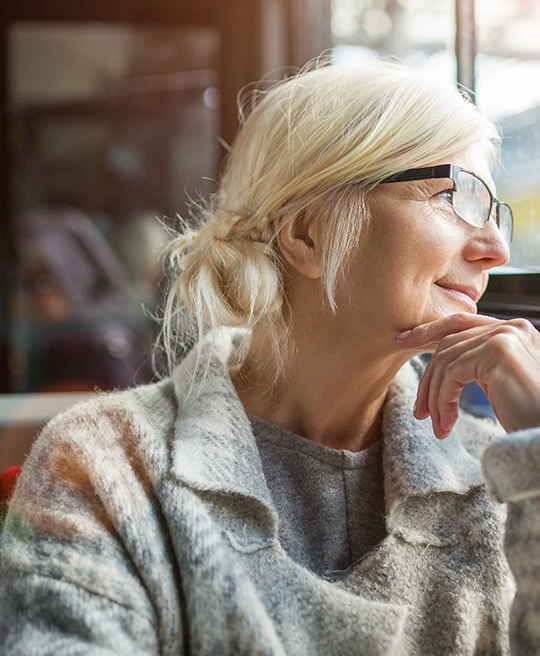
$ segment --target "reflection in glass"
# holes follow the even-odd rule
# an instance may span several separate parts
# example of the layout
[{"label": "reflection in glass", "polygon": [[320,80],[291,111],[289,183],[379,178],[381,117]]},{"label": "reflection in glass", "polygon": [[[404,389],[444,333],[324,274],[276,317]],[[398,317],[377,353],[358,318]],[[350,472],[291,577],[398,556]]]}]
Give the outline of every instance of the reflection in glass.
[{"label": "reflection in glass", "polygon": [[68,391],[127,387],[153,378],[150,362],[151,347],[156,328],[152,316],[160,303],[162,271],[159,256],[179,215],[189,219],[189,202],[210,196],[218,164],[217,135],[219,100],[216,75],[217,37],[212,29],[37,23],[29,22],[12,25],[8,33],[10,124],[14,155],[13,193],[16,209],[21,284],[14,303],[15,313],[6,331],[12,370],[12,391]]},{"label": "reflection in glass", "polygon": [[[510,263],[512,267],[540,268],[540,39],[540,3],[527,0],[475,0],[475,12],[478,55],[476,59],[476,101],[480,110],[500,125],[503,136],[501,161],[495,172],[498,197],[506,200],[513,208],[515,221]],[[392,0],[385,2],[374,0],[332,0],[332,25],[334,44],[333,58],[335,62],[350,62],[388,55],[397,56],[410,65],[442,79],[455,80],[456,70],[454,52],[454,0]]]}]

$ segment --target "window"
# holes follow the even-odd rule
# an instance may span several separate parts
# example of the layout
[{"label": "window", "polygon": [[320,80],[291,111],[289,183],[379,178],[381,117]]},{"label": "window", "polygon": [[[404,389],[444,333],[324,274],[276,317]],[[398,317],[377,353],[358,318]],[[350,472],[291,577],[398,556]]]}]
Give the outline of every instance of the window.
[{"label": "window", "polygon": [[11,177],[19,271],[7,334],[0,335],[0,346],[8,342],[12,377],[7,392],[66,392],[127,387],[153,378],[150,356],[156,326],[150,317],[160,299],[161,265],[158,258],[178,213],[187,216],[189,199],[209,196],[218,165],[217,35],[213,29],[94,24],[21,22],[12,24],[8,30],[10,130],[14,169]]},{"label": "window", "polygon": [[475,35],[476,39],[471,44],[477,52],[474,62],[474,96],[480,110],[499,125],[503,136],[501,162],[494,173],[498,197],[512,204],[515,216],[515,228],[509,265],[499,268],[491,278],[488,290],[480,305],[481,311],[503,317],[526,316],[540,327],[540,39],[540,4],[529,0],[399,0],[332,0],[333,59],[337,62],[352,62],[364,57],[397,56],[408,64],[430,74],[453,81],[456,77],[456,1],[464,9],[474,7],[474,22],[463,23],[463,32]]}]

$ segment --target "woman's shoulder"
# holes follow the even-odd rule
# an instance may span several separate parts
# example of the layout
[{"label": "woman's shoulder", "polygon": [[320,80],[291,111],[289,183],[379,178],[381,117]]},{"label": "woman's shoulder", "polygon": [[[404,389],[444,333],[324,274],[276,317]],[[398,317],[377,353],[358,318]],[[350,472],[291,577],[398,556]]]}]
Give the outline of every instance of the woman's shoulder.
[{"label": "woman's shoulder", "polygon": [[133,570],[146,566],[133,560],[133,555],[145,551],[160,555],[166,569],[168,558],[163,553],[166,531],[156,507],[168,498],[165,483],[168,473],[170,432],[174,426],[175,402],[171,384],[164,381],[156,384],[124,391],[99,394],[59,414],[48,423],[36,440],[23,467],[11,500],[2,543],[2,566],[21,581],[21,586],[30,585],[25,577],[30,576],[46,589],[48,580],[60,580],[67,598],[82,599],[81,612],[85,612],[83,590],[89,591],[102,603],[114,602],[147,614],[149,608]]},{"label": "woman's shoulder", "polygon": [[73,442],[81,435],[91,431],[99,433],[102,439],[124,432],[127,426],[139,425],[140,429],[160,431],[165,430],[174,422],[177,410],[177,403],[173,385],[170,378],[156,383],[148,384],[121,391],[97,392],[92,396],[61,412],[47,423],[37,440],[39,440],[45,435],[49,441],[54,439],[61,440],[66,438]]},{"label": "woman's shoulder", "polygon": [[173,386],[169,380],[122,391],[100,393],[58,414],[44,428],[36,439],[23,468],[15,493],[14,498],[25,489],[35,489],[40,481],[46,488],[50,480],[63,480],[65,484],[87,486],[83,481],[89,478],[127,481],[132,477],[149,476],[155,480],[164,472],[168,458],[168,445],[174,426],[177,405]]}]

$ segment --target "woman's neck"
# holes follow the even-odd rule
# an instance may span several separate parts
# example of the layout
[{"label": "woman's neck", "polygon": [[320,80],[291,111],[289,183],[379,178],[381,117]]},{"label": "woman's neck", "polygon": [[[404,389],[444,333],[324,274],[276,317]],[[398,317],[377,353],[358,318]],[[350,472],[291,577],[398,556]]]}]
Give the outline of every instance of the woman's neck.
[{"label": "woman's neck", "polygon": [[256,336],[244,365],[231,376],[246,412],[329,447],[357,451],[367,448],[382,436],[382,410],[390,383],[406,360],[403,356],[374,349],[372,342],[369,351],[358,348],[352,355],[350,347],[333,344],[331,348],[322,349],[304,339],[295,339],[296,354],[286,363],[285,370],[277,382],[267,373],[274,370],[270,349],[265,347],[264,339],[257,341]]}]

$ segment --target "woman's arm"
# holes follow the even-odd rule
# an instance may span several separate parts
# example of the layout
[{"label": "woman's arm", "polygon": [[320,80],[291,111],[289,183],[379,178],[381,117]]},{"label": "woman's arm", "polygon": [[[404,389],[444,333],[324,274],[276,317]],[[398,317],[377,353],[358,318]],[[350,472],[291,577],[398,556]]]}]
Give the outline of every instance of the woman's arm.
[{"label": "woman's arm", "polygon": [[0,652],[5,656],[144,656],[157,655],[159,651],[151,617],[87,589],[78,583],[67,581],[61,576],[42,575],[13,567],[8,564],[0,585]]},{"label": "woman's arm", "polygon": [[511,612],[510,633],[512,653],[521,656],[537,656],[540,652],[540,429],[530,429],[513,433],[493,443],[484,454],[482,465],[486,482],[493,498],[507,504],[508,511],[504,544],[506,556],[515,579],[517,589]]},{"label": "woman's arm", "polygon": [[449,434],[457,417],[459,397],[464,384],[475,380],[481,385],[502,425],[510,434],[489,446],[482,459],[484,476],[492,497],[499,502],[506,502],[508,509],[504,546],[508,562],[515,578],[517,591],[511,610],[510,635],[512,653],[521,656],[537,656],[540,652],[540,335],[529,322],[520,319],[504,321],[478,315],[454,315],[445,319],[417,327],[396,341],[405,348],[424,348],[435,351],[419,385],[415,415],[420,419],[431,416],[436,436],[442,439]]}]

